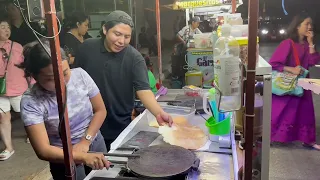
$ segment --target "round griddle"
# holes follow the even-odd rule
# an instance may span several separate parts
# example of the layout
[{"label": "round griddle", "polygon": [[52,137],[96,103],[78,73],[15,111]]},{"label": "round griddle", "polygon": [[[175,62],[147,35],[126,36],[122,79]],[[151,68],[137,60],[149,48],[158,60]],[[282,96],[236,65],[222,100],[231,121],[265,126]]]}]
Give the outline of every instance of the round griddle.
[{"label": "round griddle", "polygon": [[129,170],[138,175],[146,177],[159,178],[169,177],[181,174],[186,172],[195,165],[196,158],[195,154],[188,150],[181,147],[169,145],[155,145],[157,146],[152,146],[139,150],[135,154],[141,155],[138,157],[130,158],[127,165]]}]

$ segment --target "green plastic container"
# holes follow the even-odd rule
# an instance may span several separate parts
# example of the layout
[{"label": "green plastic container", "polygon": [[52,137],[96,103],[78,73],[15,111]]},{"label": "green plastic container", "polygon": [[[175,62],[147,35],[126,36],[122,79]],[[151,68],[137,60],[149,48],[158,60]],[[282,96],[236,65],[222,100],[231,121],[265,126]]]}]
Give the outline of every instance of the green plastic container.
[{"label": "green plastic container", "polygon": [[229,113],[227,117],[227,118],[220,122],[217,122],[213,116],[212,116],[207,120],[206,125],[208,129],[210,134],[213,135],[225,135],[230,133],[231,127],[230,122],[231,114]]}]

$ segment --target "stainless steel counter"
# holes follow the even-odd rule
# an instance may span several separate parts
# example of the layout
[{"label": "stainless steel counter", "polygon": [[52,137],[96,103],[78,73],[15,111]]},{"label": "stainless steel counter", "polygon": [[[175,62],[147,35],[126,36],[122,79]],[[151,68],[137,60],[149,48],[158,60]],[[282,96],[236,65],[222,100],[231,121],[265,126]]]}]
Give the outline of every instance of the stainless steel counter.
[{"label": "stainless steel counter", "polygon": [[[208,141],[206,145],[200,149],[203,151],[196,152],[197,157],[201,160],[199,169],[201,173],[196,175],[189,175],[188,179],[193,179],[210,180],[215,179],[224,180],[237,179],[237,173],[235,173],[234,169],[238,169],[237,154],[235,151],[234,131],[231,132],[232,145],[232,152],[233,156],[215,153],[210,153],[213,151],[231,151],[231,150],[220,149],[218,146],[218,143]],[[130,139],[136,134],[141,131],[157,132],[159,129],[148,126],[148,120],[147,122],[146,111],[140,115],[120,134],[116,140],[112,143],[110,152],[125,153],[130,153],[130,152],[115,150],[119,147],[124,143]],[[115,167],[108,170],[104,170],[92,171],[84,180],[88,180],[94,177],[116,177],[121,167]],[[204,130],[205,133],[209,133],[205,125],[205,120],[198,115],[194,115],[193,117],[189,119],[189,123],[197,126]],[[162,140],[162,136],[159,136],[151,145],[161,144],[166,143]],[[168,94],[170,95],[179,94],[182,90],[169,90]],[[111,158],[114,160],[125,160],[125,158],[121,158]],[[233,128],[233,123],[231,123]],[[234,130],[234,128],[231,129]]]}]

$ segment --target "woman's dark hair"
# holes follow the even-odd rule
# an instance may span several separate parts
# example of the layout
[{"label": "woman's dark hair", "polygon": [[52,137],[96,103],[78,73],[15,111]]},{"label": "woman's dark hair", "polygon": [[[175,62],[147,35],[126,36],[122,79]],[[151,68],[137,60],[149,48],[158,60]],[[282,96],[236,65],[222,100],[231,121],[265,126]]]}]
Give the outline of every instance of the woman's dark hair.
[{"label": "woman's dark hair", "polygon": [[90,18],[84,13],[82,12],[74,12],[69,15],[67,15],[65,20],[64,21],[64,29],[65,31],[69,31],[70,30],[78,27],[77,24],[77,23],[81,23],[80,24],[84,22],[88,19]]},{"label": "woman's dark hair", "polygon": [[301,24],[302,22],[308,18],[311,18],[311,16],[306,13],[300,13],[300,14],[295,16],[289,26],[287,31],[288,35],[287,33],[288,38],[293,40],[293,41],[297,42],[299,41],[299,37],[298,28]]},{"label": "woman's dark hair", "polygon": [[[41,69],[46,67],[52,63],[51,57],[49,57],[46,51],[47,50],[50,54],[51,52],[49,42],[48,40],[44,39],[40,40],[44,46],[44,49],[41,44],[36,41],[25,45],[23,52],[24,58],[25,56],[24,62],[19,65],[17,65],[18,67],[24,69],[25,75],[25,77],[36,77],[39,73]],[[62,60],[67,60],[69,59],[63,49],[61,47],[61,54]]]}]

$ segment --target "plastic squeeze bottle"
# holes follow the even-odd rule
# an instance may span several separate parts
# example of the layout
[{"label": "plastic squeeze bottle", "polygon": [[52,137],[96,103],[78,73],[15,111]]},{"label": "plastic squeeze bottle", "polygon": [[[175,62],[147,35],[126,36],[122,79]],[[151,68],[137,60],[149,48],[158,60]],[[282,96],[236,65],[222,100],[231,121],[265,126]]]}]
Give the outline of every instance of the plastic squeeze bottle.
[{"label": "plastic squeeze bottle", "polygon": [[[225,112],[232,111],[240,109],[241,105],[241,91],[242,83],[240,77],[241,73],[240,58],[239,59],[240,50],[239,45],[236,39],[231,36],[231,26],[225,23],[221,28],[221,36],[215,44],[214,53],[214,84],[218,89],[216,93],[216,102],[220,104],[220,111]],[[219,102],[220,98],[221,95],[221,102]]]}]

